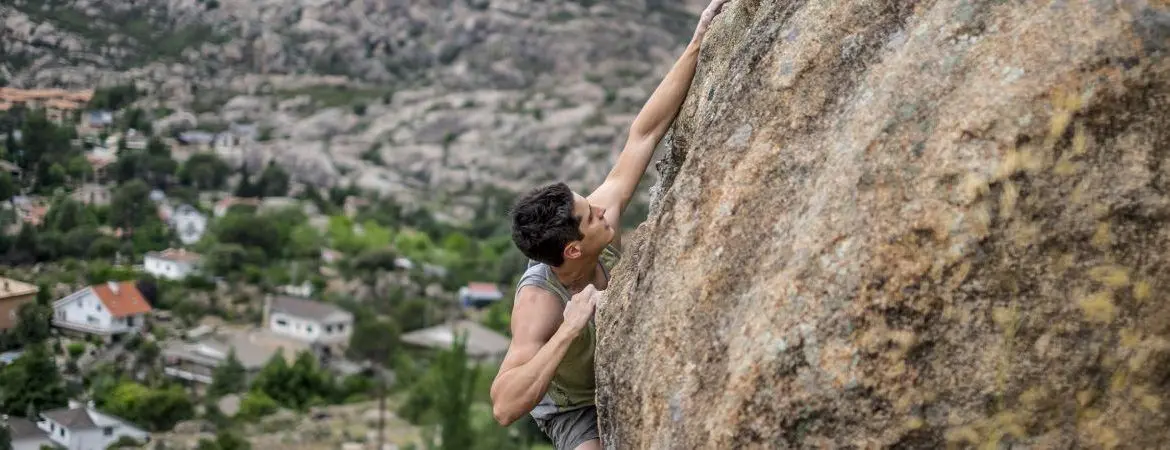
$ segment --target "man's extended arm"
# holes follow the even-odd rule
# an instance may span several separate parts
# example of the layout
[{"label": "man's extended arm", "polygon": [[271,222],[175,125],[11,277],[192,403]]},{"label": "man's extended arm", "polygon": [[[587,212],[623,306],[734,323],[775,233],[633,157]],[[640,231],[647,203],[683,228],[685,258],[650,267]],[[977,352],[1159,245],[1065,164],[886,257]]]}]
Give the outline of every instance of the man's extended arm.
[{"label": "man's extended arm", "polygon": [[498,423],[506,427],[533,409],[544,395],[555,372],[570,345],[591,318],[594,307],[593,294],[597,291],[591,286],[574,296],[564,310],[563,321],[558,299],[547,292],[536,288],[522,289],[518,292],[513,310],[512,325],[513,337],[510,347],[490,390],[493,416]]},{"label": "man's extended arm", "polygon": [[713,0],[703,13],[692,40],[682,55],[655,90],[632,124],[627,141],[615,165],[603,183],[588,198],[589,202],[607,209],[606,220],[616,228],[620,225],[620,214],[625,210],[649,164],[654,151],[675,119],[691,85],[695,73],[701,43],[713,18],[721,12],[723,5],[729,0]]}]

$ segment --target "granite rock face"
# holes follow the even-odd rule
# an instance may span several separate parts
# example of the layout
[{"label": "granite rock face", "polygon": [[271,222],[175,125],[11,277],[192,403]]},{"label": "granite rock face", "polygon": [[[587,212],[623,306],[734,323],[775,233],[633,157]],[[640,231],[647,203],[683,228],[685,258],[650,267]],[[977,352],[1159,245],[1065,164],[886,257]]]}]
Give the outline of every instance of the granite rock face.
[{"label": "granite rock face", "polygon": [[1156,448],[1170,440],[1170,149],[1170,5],[1156,0],[1008,2],[998,1],[797,1],[735,0],[713,26],[702,53],[698,75],[674,129],[649,219],[625,243],[625,255],[598,313],[598,399],[604,447],[622,449],[731,448],[967,448],[999,443],[1036,448]]}]

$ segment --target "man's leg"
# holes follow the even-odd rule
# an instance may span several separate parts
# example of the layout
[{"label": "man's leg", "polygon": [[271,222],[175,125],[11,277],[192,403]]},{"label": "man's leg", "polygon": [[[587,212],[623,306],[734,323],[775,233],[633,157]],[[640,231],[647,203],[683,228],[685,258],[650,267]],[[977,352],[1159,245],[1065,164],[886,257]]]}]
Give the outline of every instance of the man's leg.
[{"label": "man's leg", "polygon": [[538,420],[537,424],[553,442],[557,450],[601,450],[597,424],[596,409],[591,406],[559,414],[546,420]]}]

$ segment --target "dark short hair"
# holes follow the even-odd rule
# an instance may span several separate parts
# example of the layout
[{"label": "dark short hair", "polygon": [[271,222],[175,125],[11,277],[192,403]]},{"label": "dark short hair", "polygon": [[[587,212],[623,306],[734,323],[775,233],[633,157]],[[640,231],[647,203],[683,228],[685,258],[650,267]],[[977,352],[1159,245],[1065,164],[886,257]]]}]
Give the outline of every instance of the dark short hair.
[{"label": "dark short hair", "polygon": [[573,215],[574,195],[570,188],[563,182],[558,182],[536,188],[521,196],[516,200],[510,212],[513,242],[522,253],[530,259],[556,267],[564,263],[563,250],[567,244],[584,236],[579,230],[580,218]]}]

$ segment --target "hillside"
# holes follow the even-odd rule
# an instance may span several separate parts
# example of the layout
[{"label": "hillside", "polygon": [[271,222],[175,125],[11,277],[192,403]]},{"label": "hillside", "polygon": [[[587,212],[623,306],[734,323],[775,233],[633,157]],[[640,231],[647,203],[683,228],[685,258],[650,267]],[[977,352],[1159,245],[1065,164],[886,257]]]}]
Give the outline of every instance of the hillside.
[{"label": "hillside", "polygon": [[1170,399],[1170,304],[1165,300],[1170,249],[1170,165],[1170,13],[1165,2],[1011,2],[958,0],[879,2],[736,1],[714,24],[703,49],[698,75],[675,128],[663,179],[648,219],[630,240],[598,316],[598,409],[606,448],[1149,448],[1165,446]]},{"label": "hillside", "polygon": [[17,87],[86,87],[133,83],[149,94],[138,104],[155,114],[156,128],[222,130],[230,123],[255,123],[265,138],[228,157],[235,164],[261,165],[272,159],[292,170],[296,180],[320,186],[352,184],[394,196],[404,202],[435,201],[453,216],[466,217],[485,189],[515,190],[560,176],[580,183],[597,181],[604,174],[629,122],[689,36],[696,17],[693,3],[627,0],[622,2],[493,0],[426,1],[310,0],[144,0],[130,1],[79,0],[1,1],[0,78]]}]

